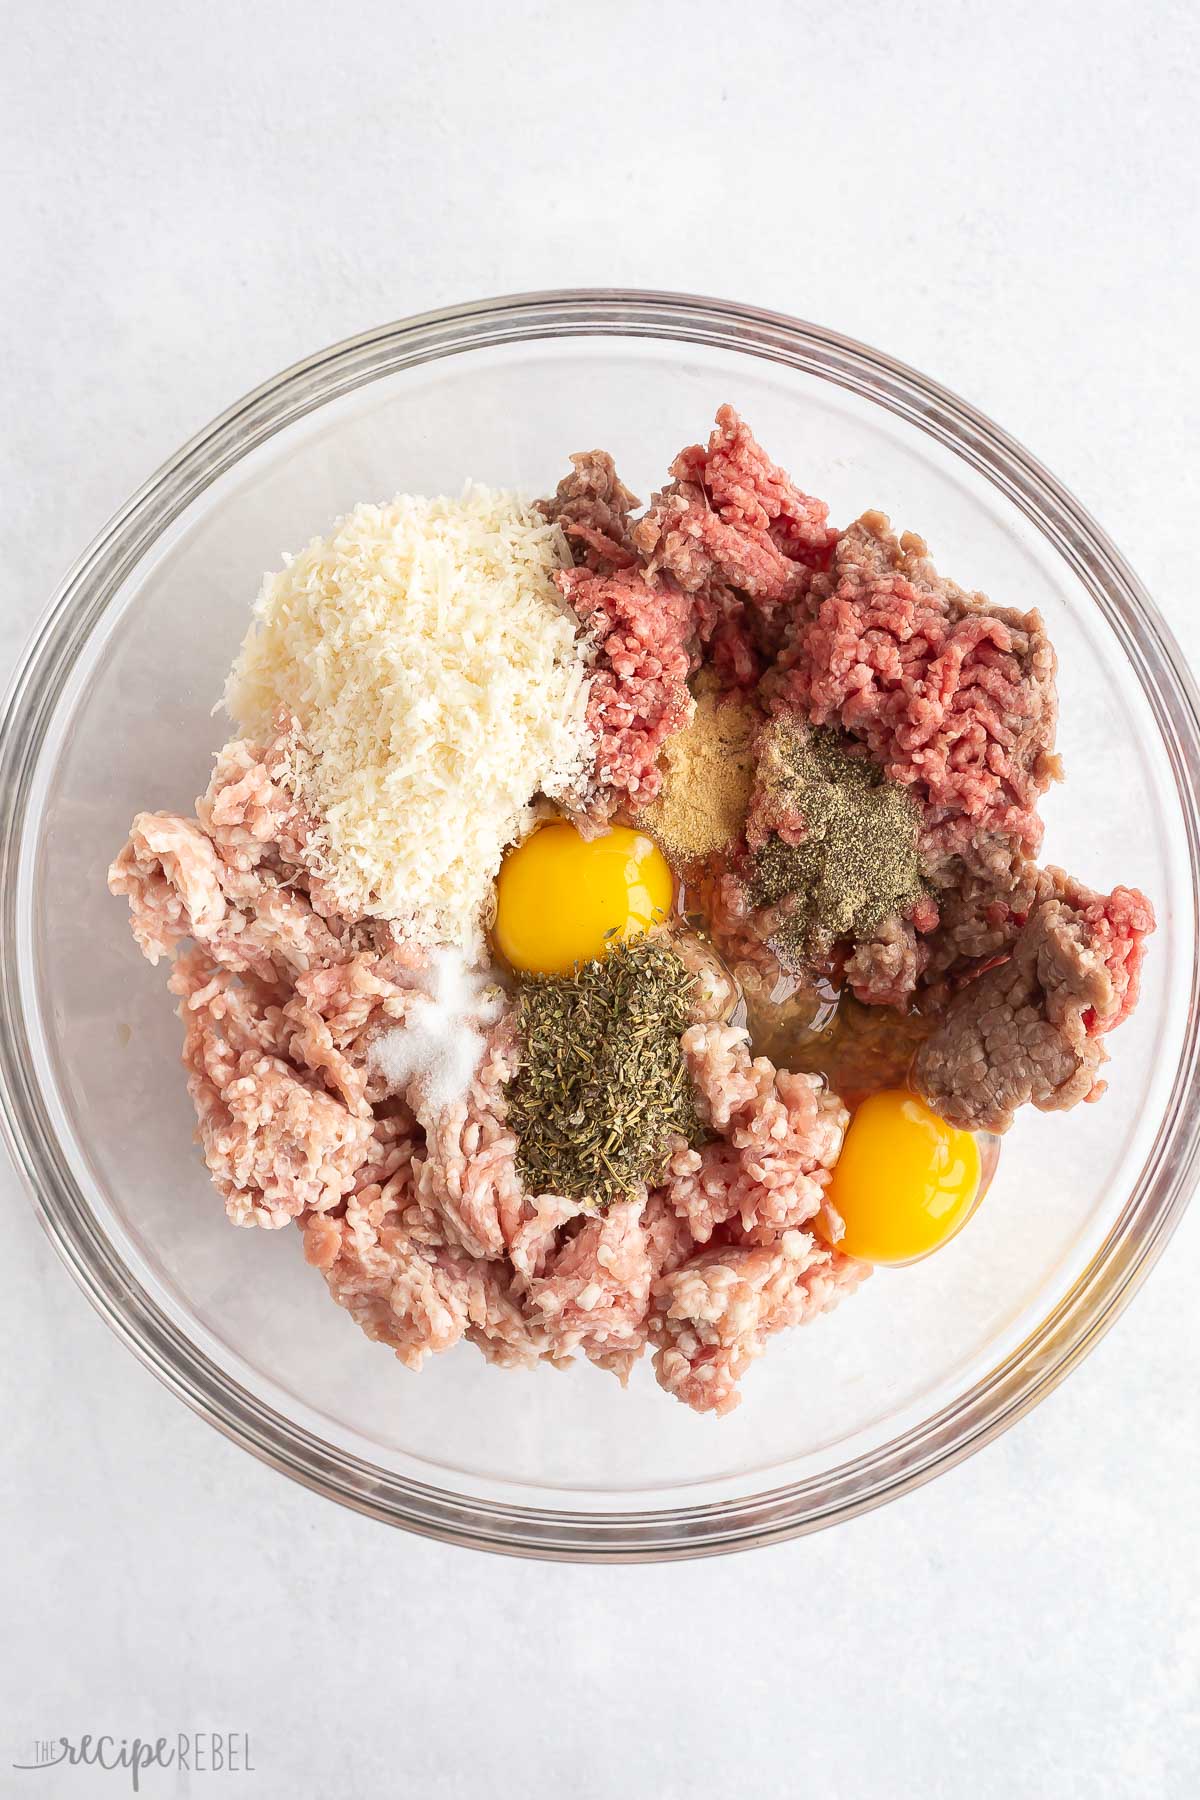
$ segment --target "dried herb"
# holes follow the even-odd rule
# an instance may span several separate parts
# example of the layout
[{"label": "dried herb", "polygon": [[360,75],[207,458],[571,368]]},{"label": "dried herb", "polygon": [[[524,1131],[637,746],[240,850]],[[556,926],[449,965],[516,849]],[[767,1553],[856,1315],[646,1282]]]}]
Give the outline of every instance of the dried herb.
[{"label": "dried herb", "polygon": [[869,759],[849,751],[838,733],[779,721],[771,734],[758,772],[767,816],[789,824],[788,837],[799,825],[806,835],[795,845],[773,831],[755,858],[752,898],[761,907],[786,902],[777,937],[778,948],[801,958],[825,952],[837,939],[868,937],[887,915],[906,910],[923,891],[918,845],[919,815],[911,796]]},{"label": "dried herb", "polygon": [[517,1007],[522,1062],[508,1090],[508,1119],[518,1137],[517,1168],[529,1192],[591,1198],[601,1208],[660,1178],[677,1133],[694,1142],[700,1134],[680,1038],[688,1023],[692,977],[681,960],[660,937],[615,944],[604,957],[578,966],[570,976],[528,977],[522,984]]}]

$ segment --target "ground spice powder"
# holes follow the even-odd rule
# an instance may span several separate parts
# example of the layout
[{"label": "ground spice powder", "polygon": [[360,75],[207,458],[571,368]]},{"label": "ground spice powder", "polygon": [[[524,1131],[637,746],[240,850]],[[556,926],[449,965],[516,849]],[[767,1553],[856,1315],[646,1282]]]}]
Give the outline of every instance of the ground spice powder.
[{"label": "ground spice powder", "polygon": [[850,753],[837,732],[777,721],[767,738],[760,768],[760,804],[768,823],[774,815],[778,830],[770,833],[755,859],[752,898],[761,907],[790,903],[779,934],[782,948],[804,955],[823,952],[839,939],[868,937],[887,915],[906,911],[923,891],[918,845],[919,817],[910,795],[869,759]]},{"label": "ground spice powder", "polygon": [[738,837],[744,825],[754,778],[753,742],[760,720],[755,709],[736,698],[721,699],[716,682],[702,679],[695,693],[696,706],[693,722],[666,741],[661,759],[662,785],[659,797],[639,818],[675,864],[685,866],[726,847]]}]

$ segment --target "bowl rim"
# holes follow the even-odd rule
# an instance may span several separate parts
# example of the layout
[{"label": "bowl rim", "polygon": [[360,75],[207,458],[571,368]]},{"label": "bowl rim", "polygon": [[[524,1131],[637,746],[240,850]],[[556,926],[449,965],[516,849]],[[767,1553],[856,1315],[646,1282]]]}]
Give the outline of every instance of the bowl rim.
[{"label": "bowl rim", "polygon": [[1148,701],[1171,763],[1188,842],[1196,918],[1200,864],[1200,696],[1180,648],[1136,575],[1088,512],[1022,445],[958,395],[884,353],[815,324],[731,301],[653,290],[573,289],[500,296],[411,316],[335,343],[263,382],[198,432],[121,507],[63,578],[20,658],[0,711],[0,1062],[0,1128],[46,1234],[104,1320],[168,1388],[234,1442],[313,1490],[375,1518],[445,1542],[546,1559],[601,1562],[673,1560],[769,1544],[848,1519],[913,1489],[983,1447],[1043,1399],[1094,1346],[1141,1285],[1184,1211],[1200,1170],[1200,942],[1194,932],[1186,1036],[1164,1114],[1134,1188],[1109,1234],[1069,1293],[983,1381],[937,1413],[869,1453],[817,1476],[742,1499],[671,1508],[592,1513],[472,1498],[382,1470],[325,1442],[236,1383],[196,1346],[138,1283],[104,1234],[62,1156],[33,1068],[18,952],[19,878],[31,836],[30,798],[47,729],[81,649],[129,573],[169,524],[230,466],[303,415],[383,375],[483,348],[550,338],[612,336],[707,345],[788,364],[870,398],[953,450],[1019,508],[1077,575],[1112,627]]}]

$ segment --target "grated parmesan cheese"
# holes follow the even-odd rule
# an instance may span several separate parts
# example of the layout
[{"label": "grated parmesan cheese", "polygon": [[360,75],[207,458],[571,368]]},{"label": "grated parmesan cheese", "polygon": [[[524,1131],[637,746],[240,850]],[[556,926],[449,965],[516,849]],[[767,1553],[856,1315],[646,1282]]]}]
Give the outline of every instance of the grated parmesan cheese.
[{"label": "grated parmesan cheese", "polygon": [[302,737],[293,772],[297,792],[317,820],[310,854],[344,912],[391,917],[414,941],[472,944],[504,850],[527,830],[532,796],[568,797],[581,783],[595,751],[585,723],[588,672],[584,652],[551,578],[570,558],[562,533],[516,495],[469,484],[460,499],[400,496],[388,505],[360,505],[263,583],[250,630],[226,686],[226,705],[243,733],[268,737],[282,708],[298,720]]}]

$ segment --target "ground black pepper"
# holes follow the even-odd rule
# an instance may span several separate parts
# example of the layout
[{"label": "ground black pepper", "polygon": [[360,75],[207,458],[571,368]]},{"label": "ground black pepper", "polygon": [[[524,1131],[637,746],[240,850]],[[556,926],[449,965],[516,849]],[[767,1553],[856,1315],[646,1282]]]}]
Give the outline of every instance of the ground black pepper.
[{"label": "ground black pepper", "polygon": [[757,906],[783,906],[776,940],[780,949],[800,958],[822,954],[837,940],[866,938],[890,914],[907,910],[923,891],[918,845],[919,817],[914,803],[903,787],[886,779],[877,764],[847,749],[848,741],[834,731],[807,727],[780,720],[769,735],[759,767],[760,811],[791,831],[799,823],[807,835],[795,845],[773,830],[755,857],[751,894]]}]

